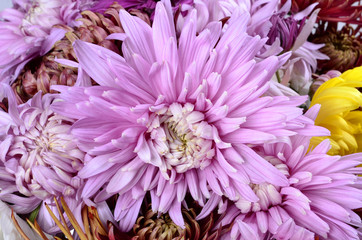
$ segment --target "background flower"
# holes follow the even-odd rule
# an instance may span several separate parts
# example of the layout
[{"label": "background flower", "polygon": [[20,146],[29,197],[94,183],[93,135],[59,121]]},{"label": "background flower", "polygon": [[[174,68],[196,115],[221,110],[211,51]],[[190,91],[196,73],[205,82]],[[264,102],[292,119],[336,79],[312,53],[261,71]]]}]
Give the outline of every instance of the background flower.
[{"label": "background flower", "polygon": [[[310,138],[299,136],[291,136],[291,143],[283,143],[267,144],[254,150],[260,154],[288,178],[288,185],[280,187],[267,182],[253,185],[253,189],[259,198],[258,202],[250,203],[241,199],[235,202],[235,207],[227,207],[228,212],[223,224],[228,223],[227,219],[234,219],[230,216],[236,216],[232,230],[224,235],[221,239],[292,239],[296,240],[333,239],[359,239],[361,231],[356,229],[361,223],[361,219],[353,210],[361,207],[362,192],[360,188],[361,178],[356,175],[361,173],[360,169],[356,168],[361,162],[361,153],[342,157],[338,156],[330,156],[326,154],[330,147],[329,140],[324,141],[308,152]],[[307,112],[307,116],[315,118],[319,109],[314,107]]]},{"label": "background flower", "polygon": [[52,205],[54,197],[64,196],[73,210],[80,203],[76,201],[77,189],[82,185],[82,181],[77,175],[83,164],[83,159],[86,154],[78,149],[72,136],[68,133],[73,120],[54,114],[49,107],[54,97],[50,95],[46,95],[42,98],[41,91],[31,99],[27,103],[17,106],[12,92],[10,87],[3,84],[0,89],[8,99],[9,109],[8,113],[1,111],[1,117],[0,148],[1,152],[0,159],[0,170],[1,174],[0,179],[1,188],[0,199],[12,205],[12,208],[18,213],[25,214],[31,212],[41,204],[37,220],[42,227],[48,232],[54,232],[58,230],[55,226],[45,208],[44,203]]},{"label": "background flower", "polygon": [[95,2],[91,0],[71,0],[61,1],[57,0],[53,1],[41,0],[13,0],[14,7],[3,10],[0,14],[0,42],[1,46],[0,51],[0,64],[1,68],[0,81],[12,82],[18,75],[26,63],[35,57],[42,56],[50,50],[55,42],[61,39],[66,34],[64,30],[52,27],[59,24],[64,24],[71,27],[79,25],[75,20],[80,17],[80,11],[87,9]]},{"label": "background flower", "polygon": [[[327,60],[329,57],[318,50],[324,45],[320,44],[315,44],[306,40],[311,33],[319,11],[317,10],[310,14],[311,8],[307,9],[292,16],[288,16],[287,13],[290,9],[290,5],[286,3],[281,10],[274,15],[270,20],[273,26],[268,34],[271,40],[274,39],[274,42],[268,42],[272,45],[280,41],[283,51],[289,51],[292,53],[286,63],[281,66],[277,73],[278,80],[281,84],[289,87],[298,93],[303,95],[308,94],[310,86],[312,83],[312,75],[317,69],[317,62],[323,60]],[[308,20],[305,19],[309,16]]]},{"label": "background flower", "polygon": [[[11,217],[12,212],[8,205],[0,200],[0,238],[3,240],[23,240],[23,238],[17,230]],[[18,216],[15,213],[14,216],[19,225],[26,234],[29,239],[32,240],[36,240],[39,238],[38,237],[27,224],[27,223]]]},{"label": "background flower", "polygon": [[[156,5],[158,1],[156,0],[116,0],[119,4],[130,12],[132,13],[135,10],[139,10],[143,12],[148,14],[152,21],[153,20],[156,6]],[[171,0],[171,4],[173,8],[173,12],[175,12],[181,8],[189,8],[193,4],[193,0]],[[92,9],[93,11],[100,12],[104,11],[106,9],[115,1],[111,0],[102,0],[97,3]],[[182,6],[184,5],[189,5],[187,6]]]},{"label": "background flower", "polygon": [[150,198],[146,197],[141,208],[140,214],[132,230],[130,235],[135,237],[131,239],[147,240],[150,239],[179,240],[183,239],[198,240],[200,239],[205,240],[218,240],[222,234],[230,230],[230,225],[222,226],[217,224],[223,216],[218,214],[216,210],[210,213],[208,216],[201,220],[196,220],[197,215],[202,211],[202,207],[199,206],[196,201],[192,200],[189,196],[186,197],[187,207],[188,208],[182,207],[182,214],[185,221],[185,228],[180,227],[174,223],[168,214],[163,214],[159,216],[157,213],[152,211],[151,204],[146,204]]},{"label": "background flower", "polygon": [[310,36],[311,41],[318,44],[326,44],[319,50],[328,56],[330,60],[326,60],[320,59],[318,62],[318,71],[321,73],[325,73],[330,70],[337,70],[343,72],[353,68],[356,66],[362,66],[362,36],[361,32],[362,26],[353,26],[347,25],[343,26],[341,30],[337,30],[337,26],[333,26],[329,23],[327,24],[323,24],[318,26],[316,33]]},{"label": "background flower", "polygon": [[[82,73],[78,73],[77,59],[72,45],[75,40],[79,39],[102,46],[118,53],[121,52],[120,44],[106,38],[109,34],[116,33],[120,33],[124,32],[120,24],[118,13],[122,7],[118,4],[113,4],[102,14],[89,11],[84,11],[78,21],[82,25],[72,28],[64,25],[60,26],[67,31],[67,35],[55,43],[52,49],[46,54],[40,58],[36,58],[28,62],[24,67],[22,71],[15,81],[12,86],[17,96],[18,104],[25,102],[32,97],[39,91],[46,93],[55,93],[49,89],[53,85],[64,85],[73,86]],[[144,20],[149,22],[147,15],[140,12],[138,16],[143,17]],[[68,61],[61,61],[63,60],[70,60]]]},{"label": "background flower", "polygon": [[309,93],[312,98],[314,94],[321,85],[327,81],[333,78],[339,77],[341,74],[342,73],[336,70],[330,70],[324,74],[317,76],[319,75],[315,75],[316,79],[313,82],[310,89],[310,93]]},{"label": "background flower", "polygon": [[[333,22],[344,22],[348,23],[361,24],[361,20],[362,8],[360,0],[292,0],[292,7],[291,9],[293,13],[297,13],[309,7],[314,3],[318,3],[317,8],[320,8],[321,10],[318,17],[321,20]],[[283,4],[289,0],[282,0]]]},{"label": "background flower", "polygon": [[332,148],[328,153],[332,155],[344,155],[359,152],[362,150],[362,132],[361,125],[362,114],[361,110],[362,102],[362,96],[360,89],[362,86],[362,67],[357,67],[352,70],[348,70],[338,77],[329,80],[321,85],[315,93],[312,99],[310,107],[316,104],[321,104],[321,109],[315,123],[317,125],[325,127],[331,131],[331,137],[316,137],[312,139],[312,145],[315,146],[324,139],[327,138],[331,141]]}]

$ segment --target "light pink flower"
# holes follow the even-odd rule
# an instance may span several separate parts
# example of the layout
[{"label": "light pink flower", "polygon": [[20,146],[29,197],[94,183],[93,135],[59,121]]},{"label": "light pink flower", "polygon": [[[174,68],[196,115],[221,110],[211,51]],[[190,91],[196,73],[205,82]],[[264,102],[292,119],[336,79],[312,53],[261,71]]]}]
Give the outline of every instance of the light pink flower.
[{"label": "light pink flower", "polygon": [[13,92],[9,86],[2,84],[0,89],[3,96],[8,98],[9,106],[8,112],[0,111],[0,184],[1,188],[0,199],[10,204],[13,209],[18,213],[23,214],[31,212],[40,205],[40,211],[37,220],[44,230],[50,233],[59,231],[44,206],[44,202],[55,208],[53,198],[63,196],[71,208],[75,208],[80,203],[77,199],[77,190],[82,184],[82,180],[77,176],[78,170],[82,169],[85,153],[79,150],[77,146],[69,132],[72,123],[71,119],[54,114],[50,107],[54,97],[50,95],[41,96],[41,91],[26,103],[17,106]]},{"label": "light pink flower", "polygon": [[211,22],[205,30],[197,34],[196,27],[197,14],[195,9],[185,24],[179,39],[176,37],[170,1],[157,4],[153,27],[124,11],[120,11],[120,19],[126,34],[115,34],[108,37],[123,40],[123,57],[101,47],[80,41],[75,41],[74,48],[81,68],[101,86],[89,87],[56,87],[64,101],[55,103],[53,109],[58,113],[78,120],[72,127],[72,133],[78,140],[80,149],[94,156],[79,173],[80,178],[88,179],[81,194],[85,201],[101,201],[115,194],[119,196],[114,212],[122,230],[128,231],[133,225],[145,194],[150,190],[153,210],[164,213],[168,212],[175,223],[182,226],[181,204],[187,192],[202,206],[213,195],[224,195],[234,200],[241,197],[251,202],[259,201],[249,183],[267,181],[278,186],[286,186],[286,177],[271,164],[253,151],[249,146],[260,144],[283,141],[289,136],[297,134],[307,135],[327,132],[313,126],[313,121],[301,115],[303,110],[297,107],[305,101],[306,97],[263,97],[269,86],[269,81],[279,65],[279,58],[272,56],[257,63],[254,58],[266,42],[258,37],[251,37],[246,32],[249,15],[232,15],[226,32],[222,33],[221,21]]},{"label": "light pink flower", "polygon": [[50,1],[46,0],[13,0],[14,7],[6,9],[0,12],[0,71],[0,81],[5,82],[10,82],[16,78],[27,62],[34,58],[41,56],[48,52],[52,47],[54,43],[62,38],[66,31],[59,28],[52,28],[56,25],[63,24],[73,27],[79,24],[75,20],[81,16],[80,12],[91,7],[95,0],[54,0]]},{"label": "light pink flower", "polygon": [[[225,206],[221,207],[228,213],[220,223],[226,225],[234,220],[232,230],[220,239],[238,239],[242,240],[257,239],[280,239],[303,240],[313,240],[317,237],[324,239],[338,240],[343,239],[360,239],[362,231],[357,229],[353,226],[362,227],[361,218],[352,210],[362,207],[361,177],[356,175],[362,173],[362,168],[356,167],[362,163],[362,153],[343,156],[330,156],[326,154],[331,147],[328,139],[316,146],[310,146],[313,148],[308,153],[310,138],[298,135],[290,137],[290,143],[282,143],[266,144],[262,147],[253,148],[254,150],[287,177],[289,183],[285,186],[276,186],[266,181],[262,183],[252,185],[253,190],[259,199],[257,202],[251,203],[242,198],[236,201],[234,206],[230,202],[227,211]],[[318,108],[313,107],[306,115],[313,118],[317,116]],[[217,201],[209,204],[217,205]],[[208,213],[204,212],[199,218]]]}]

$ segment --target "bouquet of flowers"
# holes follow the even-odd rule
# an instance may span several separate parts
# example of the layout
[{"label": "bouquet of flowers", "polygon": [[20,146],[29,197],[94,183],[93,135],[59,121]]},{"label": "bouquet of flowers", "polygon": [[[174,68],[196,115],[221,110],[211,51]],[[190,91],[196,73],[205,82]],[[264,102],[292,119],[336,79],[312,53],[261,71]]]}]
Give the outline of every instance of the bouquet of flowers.
[{"label": "bouquet of flowers", "polygon": [[271,240],[360,239],[362,235],[361,209],[362,205],[362,121],[362,3],[358,0],[125,0],[13,0],[13,7],[0,11],[0,239],[13,240],[24,239],[137,240],[226,240],[230,239]]}]

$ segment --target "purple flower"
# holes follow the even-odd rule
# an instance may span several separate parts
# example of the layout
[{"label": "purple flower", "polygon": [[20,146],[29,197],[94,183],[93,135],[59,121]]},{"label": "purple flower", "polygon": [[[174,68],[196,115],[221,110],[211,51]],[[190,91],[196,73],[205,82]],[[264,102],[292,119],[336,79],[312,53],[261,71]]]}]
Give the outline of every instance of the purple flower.
[{"label": "purple flower", "polygon": [[77,190],[82,185],[82,180],[76,176],[83,164],[84,153],[77,148],[72,136],[68,133],[72,123],[70,119],[55,114],[49,107],[54,97],[50,95],[46,95],[42,98],[40,92],[27,102],[21,105],[17,106],[15,100],[14,94],[9,86],[4,84],[0,86],[4,96],[8,97],[9,107],[8,113],[1,110],[0,135],[0,180],[1,186],[0,199],[10,204],[13,209],[18,213],[22,214],[31,212],[41,204],[38,221],[41,226],[49,232],[53,232],[57,230],[43,203],[53,204],[54,197],[64,196],[66,200],[71,207],[77,206],[76,196]]},{"label": "purple flower", "polygon": [[196,33],[196,9],[185,25],[178,40],[176,36],[170,2],[157,3],[153,27],[124,11],[120,11],[120,19],[126,34],[113,34],[109,38],[123,40],[123,57],[101,47],[80,41],[75,41],[74,48],[81,68],[101,86],[73,87],[58,86],[53,89],[60,91],[63,102],[56,102],[53,109],[58,113],[78,120],[72,127],[72,134],[78,139],[79,147],[95,157],[87,162],[78,175],[87,180],[81,196],[86,200],[101,201],[115,194],[119,194],[114,214],[122,230],[127,231],[132,227],[145,194],[150,191],[153,211],[168,212],[175,223],[182,226],[181,204],[187,192],[202,206],[213,195],[224,195],[235,201],[241,196],[248,201],[255,202],[259,199],[250,186],[251,182],[267,181],[278,186],[288,185],[287,178],[270,163],[264,160],[251,149],[251,145],[282,141],[292,134],[311,134],[315,132],[312,120],[302,116],[302,109],[297,107],[305,101],[306,97],[263,97],[269,86],[269,81],[279,65],[279,59],[273,56],[259,62],[253,58],[266,42],[258,37],[251,37],[246,32],[247,15],[232,15],[227,29],[223,33],[221,22],[211,22],[203,32]]},{"label": "purple flower", "polygon": [[[309,8],[292,16],[288,16],[287,14],[290,10],[290,3],[289,1],[271,17],[270,21],[273,26],[268,34],[269,38],[268,43],[272,45],[276,42],[280,42],[281,46],[284,51],[291,51],[291,55],[287,62],[280,69],[279,73],[282,77],[280,80],[283,85],[289,86],[294,90],[300,94],[308,94],[310,86],[312,83],[312,74],[317,70],[317,61],[328,59],[328,56],[318,51],[323,45],[319,44],[314,44],[307,41],[308,36],[310,35],[317,17],[319,10],[317,10],[312,13],[311,12],[316,4],[312,4]],[[305,20],[309,14],[309,20]]]},{"label": "purple flower", "polygon": [[45,0],[13,0],[14,7],[3,10],[0,14],[0,45],[0,81],[10,82],[16,78],[27,62],[36,57],[43,55],[51,49],[54,43],[62,38],[66,31],[59,28],[53,28],[54,25],[63,24],[73,27],[79,24],[75,20],[81,16],[80,11],[87,9],[95,2],[92,0],[55,0],[51,1]]},{"label": "purple flower", "polygon": [[272,26],[268,34],[269,39],[267,43],[271,45],[275,42],[278,37],[279,40],[282,48],[286,51],[290,50],[292,47],[295,41],[303,28],[306,18],[305,16],[302,20],[297,20],[295,19],[291,16],[285,16],[286,14],[282,12],[283,13],[274,14],[270,19],[271,24],[272,22]]},{"label": "purple flower", "polygon": [[[362,154],[356,154],[344,156],[332,156],[326,155],[331,146],[328,139],[324,141],[309,151],[310,138],[298,135],[290,137],[290,143],[282,143],[266,144],[262,147],[253,149],[288,178],[288,184],[284,186],[276,186],[266,181],[262,183],[252,185],[253,190],[260,200],[252,203],[242,198],[235,202],[235,205],[228,208],[227,213],[222,223],[224,225],[234,220],[233,229],[220,239],[280,239],[313,240],[317,237],[334,240],[345,239],[360,239],[361,232],[352,226],[361,226],[361,218],[352,210],[362,207],[361,177],[356,175],[362,173],[361,168],[356,168],[362,161]],[[313,107],[306,115],[313,118],[317,116],[318,108]]]},{"label": "purple flower", "polygon": [[[154,14],[157,2],[159,1],[155,0],[116,0],[116,2],[117,2],[123,7],[128,10],[136,9],[146,13],[150,15],[151,21],[154,17]],[[91,9],[94,11],[102,12],[107,9],[107,7],[111,5],[115,0],[102,0]],[[174,12],[178,10],[180,6],[184,4],[188,5],[192,5],[193,4],[193,0],[171,0],[171,4]]]}]

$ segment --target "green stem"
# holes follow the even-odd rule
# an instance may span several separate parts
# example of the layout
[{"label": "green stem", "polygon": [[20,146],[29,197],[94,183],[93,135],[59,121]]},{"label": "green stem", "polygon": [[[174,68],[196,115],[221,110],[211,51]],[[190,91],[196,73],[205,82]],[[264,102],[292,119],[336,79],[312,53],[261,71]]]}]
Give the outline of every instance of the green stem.
[{"label": "green stem", "polygon": [[281,84],[281,80],[278,70],[276,72],[276,76],[279,84],[280,82]]}]

